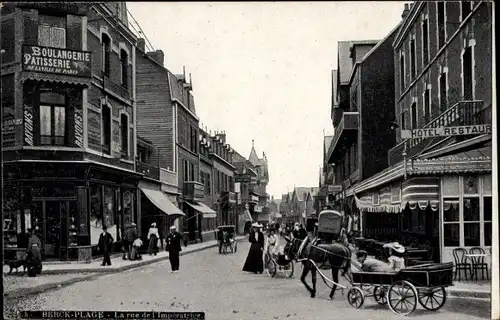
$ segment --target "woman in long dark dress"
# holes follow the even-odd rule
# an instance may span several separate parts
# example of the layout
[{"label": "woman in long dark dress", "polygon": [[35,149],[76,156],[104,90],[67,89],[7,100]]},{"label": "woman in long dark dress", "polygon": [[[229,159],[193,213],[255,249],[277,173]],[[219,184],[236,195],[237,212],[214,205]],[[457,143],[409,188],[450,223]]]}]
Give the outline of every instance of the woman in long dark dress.
[{"label": "woman in long dark dress", "polygon": [[249,237],[249,241],[251,244],[248,255],[243,268],[243,271],[258,273],[262,273],[264,269],[263,260],[264,239],[264,235],[261,230],[262,227],[263,226],[257,223],[252,224],[253,229],[250,233]]}]

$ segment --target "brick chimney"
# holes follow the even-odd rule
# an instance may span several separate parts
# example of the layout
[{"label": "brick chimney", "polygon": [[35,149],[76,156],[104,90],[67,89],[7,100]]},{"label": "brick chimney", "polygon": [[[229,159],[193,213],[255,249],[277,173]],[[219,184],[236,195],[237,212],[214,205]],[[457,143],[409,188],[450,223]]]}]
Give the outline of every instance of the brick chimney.
[{"label": "brick chimney", "polygon": [[145,39],[141,38],[140,38],[138,39],[137,40],[137,47],[144,52],[145,52]]},{"label": "brick chimney", "polygon": [[403,18],[401,19],[405,19],[408,15],[410,10],[410,8],[409,4],[405,3],[407,4],[404,4],[404,9],[401,17]]},{"label": "brick chimney", "polygon": [[161,50],[157,50],[153,52],[150,52],[146,53],[147,55],[148,56],[154,60],[162,66],[164,66],[164,52]]}]

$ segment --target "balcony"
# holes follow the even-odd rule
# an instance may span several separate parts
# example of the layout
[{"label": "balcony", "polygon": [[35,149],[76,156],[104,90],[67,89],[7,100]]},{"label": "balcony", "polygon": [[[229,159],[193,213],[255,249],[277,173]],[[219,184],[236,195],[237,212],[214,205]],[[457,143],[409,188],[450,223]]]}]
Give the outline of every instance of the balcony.
[{"label": "balcony", "polygon": [[204,185],[198,182],[194,181],[186,181],[188,182],[184,182],[183,195],[184,199],[188,201],[203,201],[204,197]]},{"label": "balcony", "polygon": [[330,163],[333,156],[340,153],[344,146],[346,146],[351,141],[357,138],[357,134],[359,118],[359,112],[343,112],[342,117],[338,125],[335,129],[335,132],[327,154],[327,161]]},{"label": "balcony", "polygon": [[144,162],[136,161],[136,171],[143,174],[147,177],[157,180],[161,179],[160,178],[160,168],[156,165],[149,164]]},{"label": "balcony", "polygon": [[[491,106],[484,108],[483,105],[483,101],[461,101],[449,108],[439,116],[424,126],[422,129],[429,129],[445,127],[458,126],[485,124],[491,124]],[[403,154],[405,141],[408,143],[406,152],[408,159],[417,156],[425,151],[429,147],[447,138],[447,136],[438,136],[434,137],[409,139],[404,140],[400,143],[388,151],[389,166],[396,164],[403,160]]]}]

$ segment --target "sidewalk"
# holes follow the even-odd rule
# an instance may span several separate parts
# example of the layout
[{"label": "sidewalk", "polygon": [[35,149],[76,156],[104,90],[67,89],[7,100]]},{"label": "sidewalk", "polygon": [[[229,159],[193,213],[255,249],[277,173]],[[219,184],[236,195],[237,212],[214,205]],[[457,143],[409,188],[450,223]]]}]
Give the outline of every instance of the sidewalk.
[{"label": "sidewalk", "polygon": [[[15,298],[38,293],[48,290],[65,286],[82,281],[94,279],[105,274],[116,273],[148,265],[168,259],[168,252],[162,251],[155,256],[142,255],[143,260],[133,261],[123,260],[121,254],[113,256],[111,260],[112,265],[105,267],[101,266],[102,258],[93,260],[90,264],[66,263],[60,263],[44,264],[42,274],[36,277],[31,278],[27,276],[7,275],[9,268],[4,267],[4,298]],[[218,242],[214,240],[201,243],[192,244],[182,248],[180,256],[216,247]],[[238,236],[234,238],[238,241],[246,238],[243,236]]]},{"label": "sidewalk", "polygon": [[[472,298],[491,299],[491,281],[484,281],[454,281],[452,286],[446,289],[447,294],[451,297]],[[351,247],[352,255],[352,271],[358,271],[361,267],[355,256],[355,249]]]}]

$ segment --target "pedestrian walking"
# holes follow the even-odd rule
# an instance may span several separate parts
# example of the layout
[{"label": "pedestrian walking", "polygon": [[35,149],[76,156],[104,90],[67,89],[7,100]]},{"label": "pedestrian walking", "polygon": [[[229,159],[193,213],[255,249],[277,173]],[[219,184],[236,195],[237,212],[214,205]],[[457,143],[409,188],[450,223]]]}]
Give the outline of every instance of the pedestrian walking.
[{"label": "pedestrian walking", "polygon": [[101,265],[102,266],[107,266],[107,265],[111,266],[110,254],[114,240],[110,233],[107,232],[107,227],[103,225],[102,229],[103,231],[100,236],[98,242],[98,248],[103,254],[103,261]]},{"label": "pedestrian walking", "polygon": [[182,237],[180,233],[178,233],[175,226],[170,226],[170,234],[166,238],[166,249],[169,253],[169,258],[172,270],[172,272],[178,272],[180,264],[179,254],[181,250],[182,252],[181,245],[181,241]]},{"label": "pedestrian walking", "polygon": [[142,260],[142,257],[140,253],[140,248],[142,247],[143,243],[139,236],[134,241],[132,245],[132,248],[130,260]]},{"label": "pedestrian walking", "polygon": [[131,224],[127,229],[125,232],[123,242],[124,250],[123,259],[125,260],[128,259],[126,258],[131,259],[131,258],[133,243],[138,237],[137,229],[135,223],[131,223]]},{"label": "pedestrian walking", "polygon": [[158,241],[160,237],[159,234],[157,226],[156,228],[156,223],[152,223],[150,228],[148,234],[147,238],[149,241],[148,251],[150,255],[154,254],[156,256],[158,252]]},{"label": "pedestrian walking", "polygon": [[36,277],[37,274],[41,274],[42,268],[42,258],[41,253],[42,245],[41,241],[35,233],[35,229],[29,229],[30,236],[28,241],[27,252],[27,259],[26,257],[27,262],[28,276],[31,277]]},{"label": "pedestrian walking", "polygon": [[245,263],[243,267],[243,271],[250,272],[258,273],[262,273],[264,269],[264,263],[263,258],[265,238],[262,232],[262,225],[256,222],[252,225],[253,229],[249,236],[249,241],[251,244]]}]

